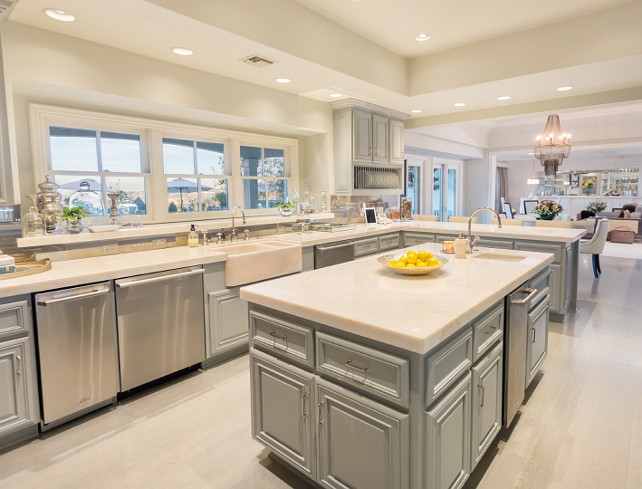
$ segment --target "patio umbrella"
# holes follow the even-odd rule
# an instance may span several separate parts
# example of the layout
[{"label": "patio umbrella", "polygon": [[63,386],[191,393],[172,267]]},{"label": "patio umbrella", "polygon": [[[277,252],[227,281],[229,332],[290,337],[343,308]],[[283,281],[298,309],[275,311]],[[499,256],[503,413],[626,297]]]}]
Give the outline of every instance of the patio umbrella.
[{"label": "patio umbrella", "polygon": [[[59,188],[63,189],[80,190],[81,188],[80,186],[82,182],[86,182],[90,185],[89,190],[101,192],[102,188],[101,182],[95,180],[90,178],[84,178],[79,180],[60,185]],[[116,193],[118,192],[108,187],[105,189],[107,193]]]},{"label": "patio umbrella", "polygon": [[[180,192],[180,207],[181,213],[183,208],[183,192],[194,192],[198,191],[198,183],[182,178],[177,178],[172,180],[167,183],[167,188],[168,192]],[[206,191],[212,188],[201,184],[201,190]]]}]

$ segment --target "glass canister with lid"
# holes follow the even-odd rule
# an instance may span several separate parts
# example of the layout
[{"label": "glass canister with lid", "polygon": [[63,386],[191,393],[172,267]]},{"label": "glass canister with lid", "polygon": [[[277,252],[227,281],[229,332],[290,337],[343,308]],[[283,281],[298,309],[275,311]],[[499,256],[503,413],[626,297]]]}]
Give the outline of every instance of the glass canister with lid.
[{"label": "glass canister with lid", "polygon": [[80,184],[80,190],[76,191],[70,196],[68,205],[70,208],[77,207],[82,207],[88,217],[106,216],[105,207],[101,194],[90,189],[90,183],[86,181],[82,181]]},{"label": "glass canister with lid", "polygon": [[40,191],[36,193],[36,204],[38,212],[43,215],[45,219],[46,229],[47,233],[52,233],[56,230],[57,224],[57,218],[62,212],[62,208],[61,201],[62,197],[60,193],[55,190],[59,187],[55,182],[51,181],[51,176],[47,174],[45,182],[38,184]]}]

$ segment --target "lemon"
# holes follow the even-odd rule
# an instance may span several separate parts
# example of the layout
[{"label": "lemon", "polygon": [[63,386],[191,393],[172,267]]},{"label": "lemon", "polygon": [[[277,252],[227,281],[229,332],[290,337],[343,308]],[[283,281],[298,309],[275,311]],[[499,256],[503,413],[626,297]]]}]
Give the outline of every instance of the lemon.
[{"label": "lemon", "polygon": [[428,264],[424,261],[418,260],[416,266],[419,267],[426,267],[427,265]]},{"label": "lemon", "polygon": [[406,267],[411,268],[411,267],[415,267],[418,266],[414,263],[409,263],[411,262],[407,263]]},{"label": "lemon", "polygon": [[406,254],[406,256],[409,262],[416,263],[417,259],[417,254],[415,251],[411,250],[409,250]]},{"label": "lemon", "polygon": [[407,259],[405,255],[401,257],[398,260],[401,265],[401,266],[405,266],[407,263]]},{"label": "lemon", "polygon": [[424,262],[429,258],[428,254],[429,253],[424,250],[420,250],[417,254],[418,260]]},{"label": "lemon", "polygon": [[388,263],[389,266],[398,267],[400,266],[400,262],[397,260],[390,260]]},{"label": "lemon", "polygon": [[432,257],[433,258],[429,258],[427,262],[427,266],[437,266],[440,264],[438,260],[436,258]]}]

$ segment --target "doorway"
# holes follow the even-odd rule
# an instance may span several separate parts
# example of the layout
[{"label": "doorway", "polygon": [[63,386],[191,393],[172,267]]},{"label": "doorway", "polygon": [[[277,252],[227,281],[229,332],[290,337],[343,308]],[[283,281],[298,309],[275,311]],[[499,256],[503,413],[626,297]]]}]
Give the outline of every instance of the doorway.
[{"label": "doorway", "polygon": [[432,213],[438,216],[439,221],[447,222],[451,216],[457,215],[459,208],[461,183],[459,178],[460,172],[460,162],[452,162],[434,158],[432,168]]}]

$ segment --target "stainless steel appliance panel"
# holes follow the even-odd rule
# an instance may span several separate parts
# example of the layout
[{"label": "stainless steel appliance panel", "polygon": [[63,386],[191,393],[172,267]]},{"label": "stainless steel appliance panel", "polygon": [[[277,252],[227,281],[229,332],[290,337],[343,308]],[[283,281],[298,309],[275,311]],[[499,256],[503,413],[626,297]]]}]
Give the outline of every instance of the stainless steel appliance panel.
[{"label": "stainless steel appliance panel", "polygon": [[314,268],[317,269],[354,260],[354,242],[351,240],[345,240],[326,245],[319,245],[315,246],[314,257]]},{"label": "stainless steel appliance panel", "polygon": [[121,387],[123,391],[128,390],[203,361],[205,357],[205,336],[203,287],[202,276],[203,270],[200,266],[180,269],[138,276],[116,281],[116,295]]},{"label": "stainless steel appliance panel", "polygon": [[44,424],[70,417],[75,413],[85,412],[92,406],[111,402],[118,392],[118,373],[116,343],[116,333],[113,290],[110,281],[95,284],[40,294],[36,294],[36,322]]},{"label": "stainless steel appliance panel", "polygon": [[509,427],[524,400],[526,383],[526,356],[528,319],[527,315],[529,302],[537,293],[537,289],[527,288],[525,283],[514,291],[506,298],[507,322],[505,330],[504,389],[503,427]]}]

